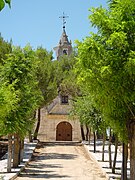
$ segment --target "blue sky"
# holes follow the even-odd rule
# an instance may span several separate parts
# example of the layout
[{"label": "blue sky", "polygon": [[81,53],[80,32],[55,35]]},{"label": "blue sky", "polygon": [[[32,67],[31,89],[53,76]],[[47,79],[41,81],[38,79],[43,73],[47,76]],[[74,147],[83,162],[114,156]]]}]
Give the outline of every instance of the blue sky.
[{"label": "blue sky", "polygon": [[34,48],[42,45],[45,48],[50,51],[58,44],[60,37],[62,33],[62,21],[59,17],[64,13],[70,17],[65,21],[67,21],[66,26],[66,31],[69,38],[73,43],[74,47],[74,40],[78,39],[80,41],[87,36],[88,36],[90,31],[95,31],[91,27],[87,16],[91,13],[87,10],[91,7],[96,7],[101,5],[106,6],[106,0],[12,0],[12,6],[10,10],[7,5],[0,13],[0,31],[3,38],[8,41],[12,40],[14,45],[18,45],[22,47],[29,43]]}]

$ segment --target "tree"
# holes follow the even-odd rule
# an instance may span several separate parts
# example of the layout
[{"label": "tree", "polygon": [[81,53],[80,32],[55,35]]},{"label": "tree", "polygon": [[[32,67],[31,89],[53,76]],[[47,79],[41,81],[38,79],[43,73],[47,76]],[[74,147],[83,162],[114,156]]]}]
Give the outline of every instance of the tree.
[{"label": "tree", "polygon": [[[0,128],[0,135],[3,135],[3,125],[6,121],[6,119],[10,114],[11,112],[15,111],[18,103],[18,93],[15,89],[14,86],[14,82],[13,84],[9,84],[9,83],[6,79],[4,80],[3,76],[1,72],[1,74],[0,75],[0,111],[1,115],[0,120],[1,127]],[[11,44],[12,43],[5,42],[1,36],[0,37],[0,69],[2,73],[3,67],[4,61],[6,58],[6,54],[10,53],[12,51]],[[7,170],[9,173],[11,169],[11,165],[12,147],[12,141],[9,141],[8,146],[8,156],[9,154]],[[11,135],[9,133],[9,139],[11,139]]]},{"label": "tree", "polygon": [[135,48],[134,50],[135,36],[134,32],[135,26],[135,1],[131,0],[112,0],[109,4],[108,9],[103,9],[102,7],[96,8],[92,8],[90,18],[92,25],[97,28],[97,33],[93,33],[82,42],[77,42],[78,46],[78,51],[79,55],[78,62],[78,72],[80,72],[79,81],[84,85],[88,87],[94,101],[93,102],[96,107],[101,111],[104,118],[111,126],[111,127],[119,136],[125,143],[130,143],[130,179],[133,180],[135,176],[135,85],[134,87],[135,79]]},{"label": "tree", "polygon": [[[3,124],[3,130],[5,130],[5,134],[7,129],[11,131],[12,134],[17,132],[17,130],[20,135],[26,134],[31,123],[33,124],[33,120],[30,120],[29,118],[35,109],[36,109],[41,98],[41,95],[39,90],[37,87],[37,82],[35,73],[36,65],[37,67],[36,62],[34,58],[34,53],[31,48],[31,47],[27,46],[23,49],[19,48],[20,47],[14,48],[12,53],[8,55],[8,57],[4,64],[3,68],[3,72],[1,74],[3,77],[3,81],[7,80],[9,84],[13,85],[15,90],[16,90],[18,94],[19,103],[18,101],[17,111],[11,113],[9,117],[7,117],[7,121],[6,124]],[[9,122],[9,128],[8,125],[8,120]]]},{"label": "tree", "polygon": [[76,80],[76,74],[74,73],[74,69],[76,61],[77,54],[74,50],[70,56],[65,56],[65,55],[60,57],[59,61],[55,61],[53,62],[54,66],[56,80],[58,91],[60,91],[69,95],[73,97],[72,98],[78,95],[79,93],[79,88],[76,82],[77,78]]},{"label": "tree", "polygon": [[[26,47],[22,49],[18,47],[13,48],[13,50],[11,54],[7,55],[7,59],[4,61],[4,65],[2,66],[1,77],[1,83],[7,82],[8,87],[9,86],[13,86],[14,89],[18,100],[15,107],[10,113],[6,115],[5,119],[2,121],[0,129],[0,133],[4,135],[10,135],[9,137],[13,135],[18,136],[18,137],[23,139],[26,135],[32,128],[34,124],[35,120],[33,120],[33,114],[34,112],[38,107],[41,102],[42,98],[41,97],[41,93],[38,87],[38,83],[36,77],[36,73],[37,63],[34,52],[30,46],[26,46]],[[15,159],[19,162],[19,157],[18,158]],[[19,156],[19,152],[15,154]],[[16,163],[17,167],[18,163]],[[10,167],[9,170],[7,171],[10,171]]]},{"label": "tree", "polygon": [[92,103],[92,99],[89,93],[86,89],[87,89],[88,88],[84,88],[85,90],[81,91],[83,92],[80,97],[78,96],[73,103],[72,115],[76,115],[79,119],[81,124],[87,125],[85,126],[89,128],[88,129],[92,128],[94,135],[94,152],[96,152],[96,137],[95,139],[96,132],[100,133],[103,132],[103,135],[106,130],[106,124],[101,115],[100,111],[95,108]]},{"label": "tree", "polygon": [[49,52],[45,49],[41,47],[38,47],[35,53],[37,58],[38,66],[36,72],[37,79],[38,83],[38,85],[42,93],[43,99],[43,105],[40,106],[46,105],[51,102],[56,95],[57,93],[56,81],[55,74],[55,68],[57,68],[53,66],[52,56],[52,52]]},{"label": "tree", "polygon": [[0,12],[5,6],[5,4],[8,4],[10,8],[11,6],[11,0],[0,0]]}]

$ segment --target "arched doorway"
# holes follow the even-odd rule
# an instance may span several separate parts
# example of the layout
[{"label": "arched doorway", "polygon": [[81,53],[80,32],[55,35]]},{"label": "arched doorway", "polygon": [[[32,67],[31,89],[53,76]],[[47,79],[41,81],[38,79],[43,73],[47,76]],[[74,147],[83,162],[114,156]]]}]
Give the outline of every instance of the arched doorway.
[{"label": "arched doorway", "polygon": [[72,127],[70,123],[68,122],[67,122],[63,121],[65,122],[61,122],[57,125],[56,134],[56,141],[72,141]]}]

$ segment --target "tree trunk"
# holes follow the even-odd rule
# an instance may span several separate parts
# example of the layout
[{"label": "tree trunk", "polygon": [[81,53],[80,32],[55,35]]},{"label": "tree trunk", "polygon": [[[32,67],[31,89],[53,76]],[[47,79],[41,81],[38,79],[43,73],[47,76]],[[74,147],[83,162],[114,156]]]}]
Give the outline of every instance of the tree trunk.
[{"label": "tree trunk", "polygon": [[30,129],[29,134],[29,142],[32,142],[33,141],[32,137],[32,133]]},{"label": "tree trunk", "polygon": [[11,167],[12,153],[12,135],[8,135],[8,154],[7,167],[7,172],[11,172]]},{"label": "tree trunk", "polygon": [[18,134],[15,134],[14,137],[14,148],[13,161],[13,167],[16,168],[17,168],[20,162],[20,156],[19,158],[20,154],[20,139]]},{"label": "tree trunk", "polygon": [[[127,166],[128,152],[128,144],[127,146],[124,142],[123,144],[123,148],[122,157],[122,175],[121,179],[123,180],[127,180]],[[132,180],[134,180],[133,178]],[[130,180],[131,180],[131,179],[130,178]]]},{"label": "tree trunk", "polygon": [[87,125],[86,126],[86,141],[88,141],[89,129]]},{"label": "tree trunk", "polygon": [[33,139],[36,140],[37,140],[38,132],[40,127],[41,113],[41,109],[39,107],[38,112],[38,118],[37,125],[35,130]]},{"label": "tree trunk", "polygon": [[109,153],[109,167],[112,168],[112,163],[111,150],[111,130],[110,128],[109,141],[108,151]]},{"label": "tree trunk", "polygon": [[115,173],[115,169],[116,165],[117,153],[118,143],[118,139],[115,135],[115,151],[113,164],[112,171],[112,173]]},{"label": "tree trunk", "polygon": [[103,140],[102,153],[102,160],[104,163],[104,152],[105,148],[106,136],[106,131],[104,131],[103,136]]},{"label": "tree trunk", "polygon": [[82,140],[85,140],[84,129],[83,130],[83,125],[81,125],[81,132]]},{"label": "tree trunk", "polygon": [[23,157],[24,149],[24,139],[20,141],[20,162],[23,161]]},{"label": "tree trunk", "polygon": [[131,133],[130,142],[130,180],[135,180],[135,124],[132,124],[132,127],[130,124],[130,135]]},{"label": "tree trunk", "polygon": [[96,153],[96,134],[94,130],[94,153]]},{"label": "tree trunk", "polygon": [[89,128],[89,145],[90,145],[91,133],[91,128]]}]

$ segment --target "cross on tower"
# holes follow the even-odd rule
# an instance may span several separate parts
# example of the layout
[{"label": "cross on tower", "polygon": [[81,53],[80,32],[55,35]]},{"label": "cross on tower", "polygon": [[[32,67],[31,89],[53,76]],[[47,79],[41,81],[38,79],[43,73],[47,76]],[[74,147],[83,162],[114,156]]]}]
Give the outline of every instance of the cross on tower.
[{"label": "cross on tower", "polygon": [[65,28],[66,20],[64,20],[70,16],[66,16],[64,13],[63,11],[63,16],[58,17],[63,19],[63,30]]}]

